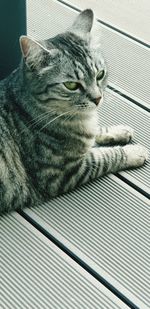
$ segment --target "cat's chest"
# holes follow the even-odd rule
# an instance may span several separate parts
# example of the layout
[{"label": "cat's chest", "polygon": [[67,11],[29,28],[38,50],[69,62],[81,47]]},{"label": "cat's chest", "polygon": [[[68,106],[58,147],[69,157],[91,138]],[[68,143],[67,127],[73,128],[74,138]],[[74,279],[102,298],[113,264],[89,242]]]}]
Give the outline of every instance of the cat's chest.
[{"label": "cat's chest", "polygon": [[85,124],[85,132],[86,132],[95,136],[98,134],[98,121],[96,117],[93,117],[90,121],[86,121]]},{"label": "cat's chest", "polygon": [[68,125],[66,132],[66,143],[65,147],[66,151],[71,151],[72,153],[76,153],[83,154],[89,150],[94,144],[95,140],[95,137],[98,133],[98,124],[97,119],[98,118],[94,117],[93,118],[82,121],[75,121],[70,125]]},{"label": "cat's chest", "polygon": [[94,137],[98,134],[98,117],[96,113],[94,113],[89,117],[85,118],[84,120],[79,122],[78,124],[77,122],[77,127],[79,131],[80,135],[82,132],[83,136],[88,136],[93,138]]}]

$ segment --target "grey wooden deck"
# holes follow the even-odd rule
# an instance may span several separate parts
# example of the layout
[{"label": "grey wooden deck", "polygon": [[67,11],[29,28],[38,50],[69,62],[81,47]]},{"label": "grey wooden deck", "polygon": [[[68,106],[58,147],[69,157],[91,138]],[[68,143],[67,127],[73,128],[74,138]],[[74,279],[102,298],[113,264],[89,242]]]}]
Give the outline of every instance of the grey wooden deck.
[{"label": "grey wooden deck", "polygon": [[[1,250],[1,267],[0,309],[70,309],[74,308],[87,309],[119,309],[135,308],[148,309],[150,305],[150,183],[150,173],[149,162],[143,167],[137,170],[125,172],[99,179],[68,194],[53,200],[47,204],[33,209],[26,209],[20,214],[15,212],[10,215],[2,217],[0,222]],[[148,11],[150,4],[149,0],[139,1],[129,1],[126,7],[126,1],[94,0],[83,1],[75,0],[70,1],[36,0],[27,0],[27,6],[28,34],[38,39],[52,36],[67,28],[71,23],[78,10],[88,7],[95,9],[96,16],[99,20],[97,34],[101,33],[102,48],[109,67],[110,75],[105,97],[105,101],[100,113],[100,124],[116,124],[123,123],[132,126],[137,132],[134,140],[150,148],[150,119],[149,115],[150,97],[150,48],[148,30],[150,26],[150,21]]]}]

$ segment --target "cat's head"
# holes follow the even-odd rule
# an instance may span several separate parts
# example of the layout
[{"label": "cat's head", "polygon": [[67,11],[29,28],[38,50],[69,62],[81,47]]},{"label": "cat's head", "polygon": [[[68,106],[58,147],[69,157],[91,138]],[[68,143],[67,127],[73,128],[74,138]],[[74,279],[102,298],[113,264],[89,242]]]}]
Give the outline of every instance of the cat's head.
[{"label": "cat's head", "polygon": [[91,31],[93,24],[93,14],[92,10],[88,9],[80,13],[74,22],[71,28],[64,33],[60,34],[55,37],[45,41],[37,42],[26,36],[22,36],[20,39],[21,48],[24,60],[24,75],[28,84],[28,90],[37,98],[41,105],[51,109],[60,109],[65,112],[70,109],[80,111],[88,111],[95,110],[101,101],[102,103],[103,92],[106,85],[107,75],[107,71],[105,63],[100,51],[99,44],[95,45],[92,38]]}]

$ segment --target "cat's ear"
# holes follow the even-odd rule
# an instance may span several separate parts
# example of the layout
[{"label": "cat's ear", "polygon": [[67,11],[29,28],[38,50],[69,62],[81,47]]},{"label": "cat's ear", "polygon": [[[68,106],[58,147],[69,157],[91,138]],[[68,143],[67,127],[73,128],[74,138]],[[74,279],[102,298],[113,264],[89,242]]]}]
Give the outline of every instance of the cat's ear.
[{"label": "cat's ear", "polygon": [[50,58],[48,59],[55,57],[57,53],[56,49],[52,46],[52,48],[48,49],[43,45],[42,45],[38,42],[34,40],[29,37],[25,36],[21,36],[20,39],[20,45],[23,57],[28,68],[32,69],[39,68],[45,64],[46,62],[46,58]]},{"label": "cat's ear", "polygon": [[91,9],[87,9],[83,11],[77,16],[77,17],[74,22],[71,28],[67,30],[74,33],[84,38],[85,36],[89,34],[92,28],[93,24],[94,15],[92,10]]},{"label": "cat's ear", "polygon": [[33,51],[36,55],[36,53],[40,53],[42,50],[42,46],[36,41],[24,35],[20,37],[20,45],[23,57],[26,58],[31,54],[33,54]]},{"label": "cat's ear", "polygon": [[32,39],[26,36],[21,36],[20,39],[20,45],[22,53],[22,55],[28,68],[30,69],[34,69],[38,67],[39,67],[40,62],[41,63],[43,51],[43,46],[39,44],[39,43]]}]

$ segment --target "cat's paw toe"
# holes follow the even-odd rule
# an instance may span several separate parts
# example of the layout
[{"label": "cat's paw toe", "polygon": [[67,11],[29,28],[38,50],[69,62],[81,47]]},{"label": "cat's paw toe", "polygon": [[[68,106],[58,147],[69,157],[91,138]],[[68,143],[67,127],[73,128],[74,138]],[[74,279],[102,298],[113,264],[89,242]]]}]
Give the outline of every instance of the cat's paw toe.
[{"label": "cat's paw toe", "polygon": [[127,145],[123,147],[127,157],[127,165],[130,167],[137,167],[141,166],[148,160],[149,154],[148,149],[145,147],[139,144],[135,144],[137,145]]},{"label": "cat's paw toe", "polygon": [[119,125],[118,127],[118,131],[119,133],[121,142],[125,143],[129,143],[133,138],[134,134],[134,129],[129,126],[125,125]]}]

